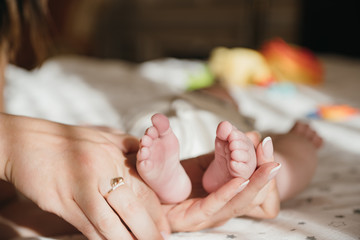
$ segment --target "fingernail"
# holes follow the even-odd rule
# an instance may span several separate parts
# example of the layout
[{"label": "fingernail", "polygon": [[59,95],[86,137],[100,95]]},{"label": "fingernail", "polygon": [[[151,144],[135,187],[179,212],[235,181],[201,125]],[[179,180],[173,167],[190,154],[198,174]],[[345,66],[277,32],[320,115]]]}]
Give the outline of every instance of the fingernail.
[{"label": "fingernail", "polygon": [[240,192],[249,184],[250,180],[248,180],[244,182],[238,187],[237,192],[238,194]]},{"label": "fingernail", "polygon": [[268,178],[268,182],[269,181],[275,177],[278,173],[282,165],[279,163],[278,162],[278,166],[272,169],[269,174]]},{"label": "fingernail", "polygon": [[267,136],[269,137],[267,137],[263,140],[262,145],[263,151],[265,158],[270,159],[268,158],[272,158],[273,154],[273,145],[271,137]]},{"label": "fingernail", "polygon": [[160,233],[162,236],[164,240],[169,240],[170,239],[170,235],[168,233],[164,232],[160,232]]}]

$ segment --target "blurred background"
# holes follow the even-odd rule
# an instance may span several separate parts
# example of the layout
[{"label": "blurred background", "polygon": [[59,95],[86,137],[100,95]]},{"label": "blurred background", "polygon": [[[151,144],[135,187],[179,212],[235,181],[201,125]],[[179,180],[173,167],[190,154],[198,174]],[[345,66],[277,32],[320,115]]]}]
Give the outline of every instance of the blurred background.
[{"label": "blurred background", "polygon": [[[330,0],[183,0],[64,0],[49,0],[49,5],[54,27],[57,53],[71,53],[104,58],[111,58],[139,62],[164,57],[189,58],[204,59],[208,58],[211,50],[217,46],[234,47],[244,47],[258,49],[264,41],[269,40],[275,37],[280,37],[289,43],[304,46],[317,53],[339,54],[359,58],[360,54],[360,35],[359,31],[360,19],[360,1],[344,0],[340,1]],[[28,49],[16,60],[19,65],[28,68],[33,66],[32,52]],[[28,48],[24,43],[23,48]]]}]

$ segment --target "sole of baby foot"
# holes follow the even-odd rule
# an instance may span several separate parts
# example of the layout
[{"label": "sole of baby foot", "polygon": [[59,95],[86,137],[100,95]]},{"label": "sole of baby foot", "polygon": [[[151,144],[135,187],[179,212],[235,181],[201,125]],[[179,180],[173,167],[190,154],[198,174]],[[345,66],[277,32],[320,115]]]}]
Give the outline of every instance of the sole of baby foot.
[{"label": "sole of baby foot", "polygon": [[206,191],[210,192],[214,191],[234,177],[238,177],[248,179],[252,174],[256,167],[256,156],[254,146],[251,140],[243,133],[234,127],[231,123],[224,121],[219,124],[216,132],[214,161],[210,165],[203,177],[203,184]]},{"label": "sole of baby foot", "polygon": [[191,183],[186,173],[180,164],[179,155],[179,144],[177,138],[170,127],[169,121],[166,116],[159,114],[155,114],[152,118],[153,126],[149,127],[141,140],[140,147],[137,157],[137,169],[140,175],[143,179],[155,192],[163,203],[173,203],[181,201],[187,198],[191,191]]}]

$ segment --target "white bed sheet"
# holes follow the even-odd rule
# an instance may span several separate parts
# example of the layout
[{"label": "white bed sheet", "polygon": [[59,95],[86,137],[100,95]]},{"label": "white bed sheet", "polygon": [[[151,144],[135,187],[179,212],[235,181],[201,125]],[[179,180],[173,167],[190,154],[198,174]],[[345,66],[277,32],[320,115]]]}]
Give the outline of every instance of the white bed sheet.
[{"label": "white bed sheet", "polygon": [[[315,176],[309,187],[296,198],[282,204],[282,209],[278,217],[272,220],[258,220],[239,218],[232,219],[222,227],[191,233],[177,233],[172,235],[171,239],[300,239],[308,240],[334,239],[360,239],[360,117],[358,116],[346,121],[332,122],[320,119],[310,119],[305,116],[315,109],[318,104],[338,103],[345,104],[360,108],[360,61],[334,56],[323,56],[323,60],[326,72],[325,84],[315,89],[299,85],[294,93],[275,93],[261,88],[253,87],[245,89],[233,87],[231,93],[238,103],[240,113],[255,119],[255,126],[258,130],[283,132],[289,129],[297,118],[308,122],[324,137],[325,145],[319,153],[319,166]],[[166,87],[165,83],[158,85],[146,80],[137,70],[137,66],[117,61],[103,61],[74,57],[62,57],[47,62],[40,70],[29,72],[13,67],[9,68],[7,74],[8,85],[6,91],[7,112],[43,118],[71,124],[104,124],[133,131],[135,135],[141,135],[143,130],[149,123],[148,119],[154,111],[164,108],[163,100],[171,98],[175,92]],[[181,102],[177,107],[179,115],[185,117],[172,122],[179,133],[193,131],[185,120],[196,118],[196,123],[200,124],[204,122],[208,124],[203,132],[193,135],[182,134],[180,144],[183,150],[182,157],[199,154],[212,148],[212,141],[199,140],[195,148],[187,145],[187,139],[206,134],[206,138],[213,139],[214,132],[210,131],[221,117],[214,117],[208,112],[193,108],[188,104]],[[156,101],[160,103],[146,112],[142,111],[143,102]],[[59,239],[68,239],[81,238],[81,236],[66,236]],[[129,119],[143,119],[135,123],[128,125]],[[57,88],[55,96],[47,94]],[[65,104],[70,102],[75,104]]]}]

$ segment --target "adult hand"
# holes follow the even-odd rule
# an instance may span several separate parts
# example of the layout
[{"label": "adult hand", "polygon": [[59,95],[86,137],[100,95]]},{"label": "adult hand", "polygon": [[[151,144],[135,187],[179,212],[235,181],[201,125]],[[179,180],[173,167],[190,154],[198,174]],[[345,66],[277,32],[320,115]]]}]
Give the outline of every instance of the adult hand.
[{"label": "adult hand", "polygon": [[[89,239],[136,239],[162,239],[160,232],[168,232],[169,228],[166,220],[161,210],[161,206],[156,196],[136,175],[122,152],[129,153],[137,150],[138,143],[136,139],[125,135],[117,135],[88,128],[64,125],[42,120],[1,114],[0,118],[2,131],[1,146],[2,156],[7,156],[6,161],[2,162],[1,178],[14,184],[17,189],[37,204],[42,209],[56,214],[75,226]],[[124,177],[125,184],[107,194],[111,188],[110,180],[117,177]],[[144,204],[146,197],[147,205]],[[151,210],[147,209],[150,204]]]},{"label": "adult hand", "polygon": [[[270,171],[268,178],[270,180],[263,188],[259,189],[258,193],[249,206],[247,207],[245,215],[250,217],[264,219],[275,218],[278,214],[280,210],[280,198],[275,178],[281,167],[281,164],[278,163],[278,165]],[[274,162],[274,153],[272,140],[269,136],[263,140],[261,146],[256,139],[252,139],[254,143],[258,146],[256,150],[257,158],[257,165],[261,166],[269,162]],[[248,133],[248,135],[252,133]]]},{"label": "adult hand", "polygon": [[258,167],[251,177],[249,182],[241,178],[235,178],[230,181],[213,193],[207,194],[202,187],[202,176],[214,157],[208,155],[189,160],[182,161],[182,164],[188,173],[193,184],[193,189],[192,194],[189,199],[176,205],[164,205],[165,212],[166,212],[172,231],[195,231],[207,228],[221,225],[231,218],[246,215],[261,218],[270,218],[274,217],[278,214],[280,202],[275,182],[273,179],[279,169],[279,164],[274,162],[272,145],[266,145],[266,154],[264,154],[264,148],[262,144],[258,144],[260,139],[253,136],[249,136],[257,147],[256,151],[257,153]]}]

